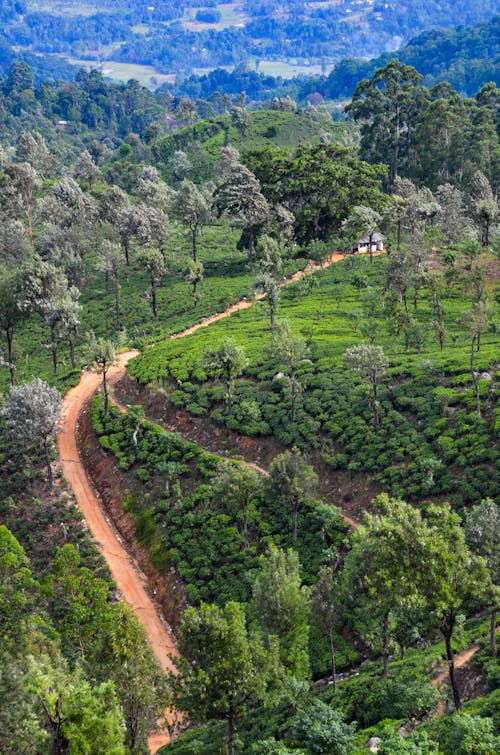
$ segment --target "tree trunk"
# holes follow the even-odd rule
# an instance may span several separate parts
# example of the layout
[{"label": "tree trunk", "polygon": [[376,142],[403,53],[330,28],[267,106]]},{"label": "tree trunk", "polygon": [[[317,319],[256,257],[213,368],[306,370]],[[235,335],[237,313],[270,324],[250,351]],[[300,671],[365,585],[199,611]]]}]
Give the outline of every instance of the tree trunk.
[{"label": "tree trunk", "polygon": [[476,339],[476,335],[474,335],[471,340],[470,363],[470,372],[474,387],[475,395],[476,406],[476,410],[478,418],[481,418],[481,409],[479,389],[479,382],[478,377],[474,369],[474,344]]},{"label": "tree trunk", "polygon": [[152,307],[152,309],[154,318],[156,319],[158,314],[157,309],[156,283],[156,282],[153,276],[151,279]]},{"label": "tree trunk", "polygon": [[333,639],[333,631],[331,628],[329,631],[329,642],[331,659],[332,667],[331,669],[332,671],[331,677],[332,679],[334,693],[336,690],[336,660],[334,644]]},{"label": "tree trunk", "polygon": [[228,722],[228,755],[234,755],[235,751],[235,709],[231,706],[229,711]]},{"label": "tree trunk", "polygon": [[51,348],[54,374],[57,376],[58,374],[58,358],[57,345],[56,328],[56,324],[54,323],[50,325],[51,337]]},{"label": "tree trunk", "polygon": [[70,335],[68,338],[68,343],[70,354],[70,359],[72,368],[74,369],[76,368],[75,349],[75,342],[74,338]]},{"label": "tree trunk", "polygon": [[398,218],[397,223],[397,249],[398,253],[400,251],[401,239],[401,227],[402,223],[401,219]]},{"label": "tree trunk", "polygon": [[232,399],[231,382],[229,379],[226,383],[226,397],[228,416],[232,416]]},{"label": "tree trunk", "polygon": [[369,235],[369,253],[370,263],[373,263],[373,258],[372,243],[372,239],[373,235],[371,232]]},{"label": "tree trunk", "polygon": [[383,676],[384,678],[388,676],[389,666],[389,615],[385,614],[383,621],[383,631],[382,644],[383,666]]},{"label": "tree trunk", "polygon": [[445,638],[446,655],[448,664],[450,683],[452,688],[454,703],[456,710],[461,710],[462,705],[458,688],[455,677],[454,668],[454,654],[451,645],[451,639],[453,630],[453,626],[451,624],[451,628],[446,631]]},{"label": "tree trunk", "polygon": [[375,428],[378,429],[379,427],[380,421],[378,407],[378,387],[375,378],[372,378],[373,396],[373,402],[374,418]]},{"label": "tree trunk", "polygon": [[107,368],[103,366],[103,374],[102,372],[103,377],[102,381],[104,401],[104,411],[106,417],[108,414],[108,399],[107,376]]},{"label": "tree trunk", "polygon": [[10,325],[6,327],[6,333],[8,352],[8,357],[10,380],[10,385],[14,387],[14,382],[15,366],[13,360],[13,327]]},{"label": "tree trunk", "polygon": [[295,542],[297,541],[298,523],[298,516],[299,504],[298,500],[295,499],[293,505],[293,541]]},{"label": "tree trunk", "polygon": [[52,472],[50,454],[47,437],[45,437],[43,443],[44,449],[45,459],[47,470],[47,475],[49,486],[52,490],[53,484],[53,476]]},{"label": "tree trunk", "polygon": [[248,261],[252,261],[254,257],[254,239],[253,228],[254,227],[250,226],[248,231],[249,235],[248,248]]},{"label": "tree trunk", "polygon": [[244,541],[244,549],[246,552],[249,548],[248,528],[249,512],[248,503],[244,509],[243,531]]},{"label": "tree trunk", "polygon": [[192,253],[193,259],[196,263],[197,259],[197,230],[196,226],[191,228],[192,242]]},{"label": "tree trunk", "polygon": [[193,290],[194,306],[196,307],[199,299],[197,291],[197,281],[193,282]]},{"label": "tree trunk", "polygon": [[129,243],[127,238],[123,243],[125,254],[126,263],[127,267],[130,266],[129,255]]},{"label": "tree trunk", "polygon": [[291,413],[290,417],[292,425],[296,420],[296,398],[297,394],[296,389],[296,384],[295,373],[292,369],[291,376]]},{"label": "tree trunk", "polygon": [[496,628],[496,609],[491,611],[490,618],[490,645],[492,657],[497,657]]},{"label": "tree trunk", "polygon": [[118,280],[118,270],[117,268],[113,270],[114,296],[115,294],[115,313],[116,327],[119,331],[121,326],[120,315],[120,292]]}]

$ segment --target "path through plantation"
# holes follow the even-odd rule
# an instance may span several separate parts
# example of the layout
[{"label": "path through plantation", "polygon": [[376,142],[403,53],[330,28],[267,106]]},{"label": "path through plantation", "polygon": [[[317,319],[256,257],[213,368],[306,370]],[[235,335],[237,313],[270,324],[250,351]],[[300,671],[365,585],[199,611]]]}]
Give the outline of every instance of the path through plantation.
[{"label": "path through plantation", "polygon": [[[113,525],[103,510],[83,466],[77,444],[77,430],[80,414],[101,383],[101,375],[87,371],[82,374],[81,382],[69,391],[64,400],[57,443],[59,455],[59,463],[65,478],[72,487],[79,507],[109,567],[113,578],[120,592],[133,609],[140,620],[162,669],[166,671],[174,668],[168,654],[176,653],[176,645],[170,629],[160,615],[147,591],[147,579],[133,563]],[[251,307],[253,302],[245,299],[227,309],[171,337],[178,338],[186,336],[221,319],[228,317],[235,312]],[[344,258],[343,254],[333,253],[322,263],[309,263],[306,268],[280,284],[285,286],[305,276],[336,263]],[[109,369],[108,378],[110,388],[124,375],[127,362],[138,355],[138,351],[129,351],[120,355],[118,364]],[[161,733],[150,738],[150,750],[154,752],[169,741],[168,733]],[[353,527],[357,526],[355,521],[346,516],[345,520]],[[257,468],[263,474],[267,474],[266,470]],[[259,295],[255,299],[261,299],[265,295]]]}]

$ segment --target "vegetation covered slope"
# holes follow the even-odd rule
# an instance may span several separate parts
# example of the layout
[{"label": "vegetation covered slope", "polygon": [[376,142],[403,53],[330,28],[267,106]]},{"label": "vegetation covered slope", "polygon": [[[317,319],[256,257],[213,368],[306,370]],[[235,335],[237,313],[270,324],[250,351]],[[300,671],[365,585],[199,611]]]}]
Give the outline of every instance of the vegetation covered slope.
[{"label": "vegetation covered slope", "polygon": [[[25,66],[14,66],[6,80],[2,131],[0,313],[5,440],[1,447],[8,492],[1,497],[3,516],[36,555],[43,550],[42,598],[33,598],[28,564],[16,543],[5,534],[7,592],[0,595],[1,620],[23,628],[21,649],[6,645],[8,684],[18,679],[18,710],[34,709],[33,695],[60,671],[52,700],[74,704],[61,748],[96,740],[86,712],[110,721],[101,751],[144,751],[147,730],[168,701],[193,725],[216,725],[178,739],[178,752],[356,752],[370,726],[387,751],[469,753],[478,741],[486,754],[498,750],[497,715],[496,607],[498,603],[498,404],[497,399],[498,93],[493,83],[466,101],[445,85],[426,92],[415,70],[393,62],[357,87],[350,110],[362,129],[360,150],[332,144],[327,127],[314,143],[261,149],[242,98],[220,122],[208,119],[189,131],[189,151],[181,141],[160,157],[166,110],[135,84],[108,87],[99,74],[82,74],[76,85],[36,87]],[[59,399],[51,387],[29,378],[34,370],[64,389],[85,363],[102,374],[102,396],[94,406],[94,427],[124,489],[124,502],[157,566],[181,574],[190,603],[180,621],[178,673],[164,689],[135,624],[95,573],[95,554],[73,526],[66,536],[81,547],[82,564],[69,543],[54,552],[65,532],[58,522],[49,448]],[[145,351],[132,367],[137,380],[162,390],[155,402],[171,401],[171,417],[197,417],[207,433],[229,440],[228,430],[262,439],[277,452],[261,478],[242,465],[224,465],[205,450],[143,420],[140,406],[123,413],[113,410],[106,377],[124,340]],[[321,261],[333,250],[376,240],[382,230],[388,255],[354,255],[287,288],[279,285],[312,255]],[[448,673],[447,699],[457,711],[405,741],[394,733],[405,720],[413,726],[438,708],[429,665],[444,652]],[[263,297],[251,308],[180,342],[167,336],[254,292]],[[454,665],[457,648],[480,637],[482,647],[477,681],[466,683]],[[253,122],[304,123],[306,116],[284,97]],[[37,727],[26,752],[51,738],[54,715],[36,707]],[[22,494],[31,473],[22,454],[42,455],[46,472],[36,471],[35,487]],[[337,506],[353,509],[362,522],[348,537]],[[344,686],[336,667],[356,672],[360,657],[376,663]],[[312,677],[328,673],[330,688],[322,699],[310,692]],[[25,649],[53,650],[50,674]],[[193,102],[172,105],[185,125],[194,119]],[[460,713],[465,699],[492,691],[467,714]],[[19,750],[20,730],[11,726],[6,752]],[[24,117],[46,129],[15,132]],[[39,644],[30,628],[33,614],[44,637]],[[220,127],[232,144],[210,143],[210,129],[220,141]],[[53,128],[59,107],[72,121]],[[113,682],[105,706],[99,684]],[[315,123],[325,115],[310,106],[307,117]],[[140,731],[133,713],[141,701]],[[60,688],[78,691],[67,701]],[[58,521],[69,527],[71,510]]]}]

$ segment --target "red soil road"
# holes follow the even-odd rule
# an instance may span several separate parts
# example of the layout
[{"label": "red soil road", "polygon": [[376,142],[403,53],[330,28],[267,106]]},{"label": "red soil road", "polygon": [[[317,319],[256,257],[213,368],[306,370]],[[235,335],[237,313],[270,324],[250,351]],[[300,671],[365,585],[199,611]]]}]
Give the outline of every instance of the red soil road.
[{"label": "red soil road", "polygon": [[[101,382],[101,376],[92,372],[84,372],[79,384],[68,392],[64,400],[61,416],[60,429],[57,440],[61,468],[65,478],[72,487],[80,509],[110,569],[113,578],[120,592],[133,609],[143,625],[154,653],[164,671],[174,669],[168,654],[176,654],[176,646],[169,629],[165,622],[160,618],[153,602],[146,590],[147,578],[130,564],[130,557],[121,543],[118,535],[104,513],[86,475],[77,447],[76,436],[77,423],[81,410]],[[138,352],[130,351],[120,356],[118,365],[108,370],[110,386],[122,375],[128,360],[136,356]]]},{"label": "red soil road", "polygon": [[[457,669],[462,667],[467,664],[476,653],[480,650],[479,644],[475,644],[464,650],[454,656],[454,668]],[[449,678],[449,674],[448,669],[445,669],[436,674],[431,681],[431,684],[436,687],[443,682],[447,681]]]},{"label": "red soil road", "polygon": [[[84,372],[79,384],[70,390],[64,399],[57,442],[60,466],[67,482],[72,486],[79,507],[108,565],[113,578],[119,590],[141,621],[154,653],[164,671],[175,669],[168,655],[176,653],[176,646],[168,626],[160,617],[152,600],[146,590],[147,581],[145,576],[131,564],[130,559],[116,532],[106,516],[89,481],[80,458],[77,445],[77,426],[80,413],[101,382],[100,376],[93,372]],[[171,337],[176,338],[186,336],[234,313],[252,306],[252,301],[243,300],[224,311]],[[333,252],[324,263],[318,264],[312,263],[281,284],[283,286],[342,260],[345,255]],[[119,356],[118,364],[109,370],[108,379],[110,388],[123,374],[128,361],[138,355],[138,351],[129,351]],[[154,752],[169,741],[169,735],[163,732],[149,737],[150,752]],[[358,526],[355,521],[345,516],[345,520],[353,527]],[[268,474],[264,469],[251,465],[263,474]],[[257,299],[264,298],[262,293]]]}]

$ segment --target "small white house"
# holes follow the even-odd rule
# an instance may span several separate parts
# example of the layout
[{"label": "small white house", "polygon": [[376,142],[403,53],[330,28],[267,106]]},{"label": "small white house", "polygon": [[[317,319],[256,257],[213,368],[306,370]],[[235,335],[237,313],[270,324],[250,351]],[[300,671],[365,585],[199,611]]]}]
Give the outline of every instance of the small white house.
[{"label": "small white house", "polygon": [[[386,237],[382,233],[374,232],[371,237],[371,252],[383,251],[384,247],[384,241]],[[365,236],[357,240],[351,247],[351,253],[362,252],[370,252],[369,243],[370,241],[369,236]]]}]

